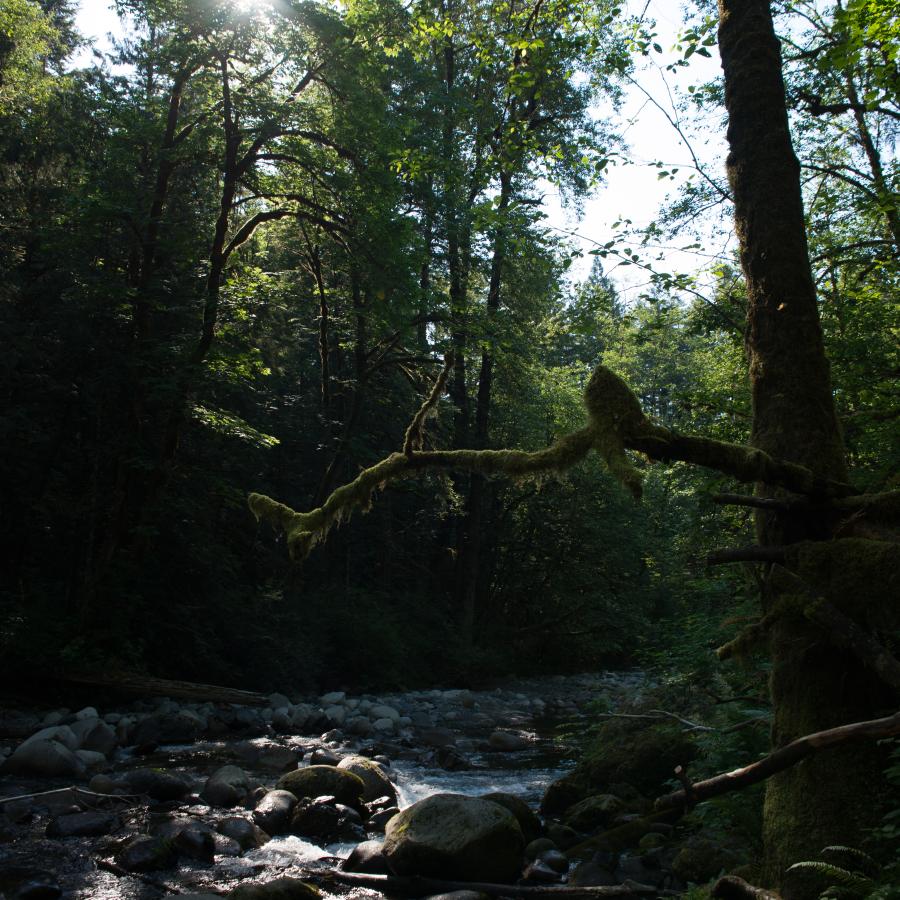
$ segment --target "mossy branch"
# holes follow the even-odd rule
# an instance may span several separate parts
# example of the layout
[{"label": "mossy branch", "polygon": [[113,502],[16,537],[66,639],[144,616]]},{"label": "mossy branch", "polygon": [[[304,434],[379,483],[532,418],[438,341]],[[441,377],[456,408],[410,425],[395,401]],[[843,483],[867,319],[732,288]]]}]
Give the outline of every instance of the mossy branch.
[{"label": "mossy branch", "polygon": [[425,469],[450,469],[519,478],[564,472],[585,458],[592,449],[599,452],[611,472],[638,500],[642,490],[641,475],[625,451],[636,450],[657,461],[679,460],[712,468],[745,482],[760,481],[803,494],[826,498],[851,496],[858,493],[849,485],[822,479],[803,466],[775,459],[756,448],[679,434],[650,422],[643,412],[638,399],[621,378],[600,364],[594,371],[584,393],[588,425],[562,437],[547,449],[531,452],[516,450],[420,450],[424,426],[442,394],[451,363],[449,359],[433,388],[407,429],[402,452],[396,452],[360,473],[355,480],[336,489],[319,508],[302,514],[264,495],[253,493],[247,500],[257,520],[264,519],[286,533],[291,557],[302,561],[316,544],[325,539],[331,528],[350,516],[355,509],[368,510],[375,492],[391,482]]},{"label": "mossy branch", "polygon": [[403,451],[407,456],[411,455],[414,451],[421,450],[423,446],[425,425],[429,417],[435,414],[438,402],[446,387],[447,381],[453,366],[454,358],[453,352],[449,351],[445,356],[444,366],[431,391],[417,412],[406,431],[404,438]]}]

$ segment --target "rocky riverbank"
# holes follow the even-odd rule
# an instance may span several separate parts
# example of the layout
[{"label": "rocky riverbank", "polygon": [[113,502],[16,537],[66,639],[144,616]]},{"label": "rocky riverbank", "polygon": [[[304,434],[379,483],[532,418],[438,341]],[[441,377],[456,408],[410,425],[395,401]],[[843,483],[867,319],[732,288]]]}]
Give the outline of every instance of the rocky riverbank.
[{"label": "rocky riverbank", "polygon": [[525,681],[490,691],[429,691],[377,696],[349,696],[341,691],[296,701],[273,693],[266,708],[206,703],[177,703],[169,699],[144,700],[113,710],[5,711],[0,718],[0,898],[142,898],[203,892],[218,896],[309,896],[303,883],[316,884],[327,893],[360,892],[331,881],[326,873],[337,864],[347,871],[535,884],[616,884],[635,880],[662,890],[683,887],[676,859],[686,849],[671,840],[672,825],[652,822],[625,848],[571,850],[596,831],[635,821],[646,802],[630,785],[611,785],[608,792],[559,803],[573,782],[567,779],[569,742],[558,737],[560,722],[576,733],[583,729],[589,705],[600,698],[609,709],[633,700],[645,685],[638,673],[607,674]]}]

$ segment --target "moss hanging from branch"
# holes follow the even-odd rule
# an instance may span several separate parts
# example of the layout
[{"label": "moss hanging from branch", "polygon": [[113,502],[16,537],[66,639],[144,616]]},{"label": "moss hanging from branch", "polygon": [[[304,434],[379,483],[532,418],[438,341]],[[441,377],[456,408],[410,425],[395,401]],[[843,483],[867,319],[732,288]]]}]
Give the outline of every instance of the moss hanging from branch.
[{"label": "moss hanging from branch", "polygon": [[584,459],[591,450],[597,450],[613,475],[638,499],[641,495],[641,475],[625,451],[639,451],[655,461],[679,460],[709,467],[744,482],[760,481],[821,499],[852,496],[858,493],[849,485],[820,478],[802,466],[778,460],[755,448],[703,438],[681,435],[651,422],[642,411],[639,400],[622,379],[600,364],[596,367],[583,395],[589,424],[562,437],[546,449],[532,452],[516,450],[421,450],[426,421],[434,412],[445,387],[452,360],[448,358],[433,388],[407,428],[402,451],[394,453],[359,474],[355,480],[336,489],[319,508],[302,513],[264,495],[252,493],[247,501],[257,519],[266,521],[285,532],[292,559],[303,560],[317,543],[325,539],[331,528],[348,518],[356,510],[367,511],[375,494],[389,483],[427,469],[455,470],[523,478],[562,473]]}]

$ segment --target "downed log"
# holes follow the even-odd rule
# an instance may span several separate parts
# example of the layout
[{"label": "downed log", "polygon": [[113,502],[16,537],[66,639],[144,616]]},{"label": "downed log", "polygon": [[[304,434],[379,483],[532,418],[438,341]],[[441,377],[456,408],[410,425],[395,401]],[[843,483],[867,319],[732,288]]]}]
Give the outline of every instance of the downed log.
[{"label": "downed log", "polygon": [[787,745],[776,750],[756,763],[692,784],[689,794],[683,789],[658,798],[655,805],[658,810],[683,809],[690,803],[697,803],[759,782],[794,765],[803,759],[822,750],[863,738],[885,738],[900,734],[900,711],[888,717],[848,724],[801,737]]},{"label": "downed log", "polygon": [[121,672],[105,673],[85,673],[75,672],[62,675],[62,680],[83,684],[100,686],[128,693],[150,696],[178,697],[192,700],[253,706],[266,706],[270,702],[265,695],[254,692],[221,686],[158,678],[134,673]]},{"label": "downed log", "polygon": [[0,806],[20,801],[37,800],[44,798],[48,800],[54,798],[80,804],[82,801],[86,803],[128,803],[133,801],[137,804],[141,803],[143,799],[139,794],[103,794],[95,792],[76,786],[69,786],[40,792],[24,794],[0,798]]},{"label": "downed log", "polygon": [[781,900],[780,895],[762,888],[756,887],[738,876],[727,875],[720,878],[711,889],[710,896],[716,900]]},{"label": "downed log", "polygon": [[352,873],[333,869],[328,871],[325,876],[341,883],[370,888],[384,893],[422,896],[459,891],[472,891],[489,895],[523,898],[542,897],[583,898],[601,898],[612,897],[621,898],[651,896],[675,896],[677,892],[664,890],[630,881],[614,886],[522,885],[445,880],[419,876],[398,876]]}]

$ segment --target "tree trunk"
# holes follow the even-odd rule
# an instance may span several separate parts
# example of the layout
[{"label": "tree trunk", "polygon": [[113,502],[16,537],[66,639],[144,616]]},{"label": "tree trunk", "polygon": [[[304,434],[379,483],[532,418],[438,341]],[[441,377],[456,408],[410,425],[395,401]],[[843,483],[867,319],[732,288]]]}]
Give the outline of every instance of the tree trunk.
[{"label": "tree trunk", "polygon": [[[842,440],[835,413],[809,259],[797,161],[790,139],[779,48],[767,0],[719,0],[720,23],[719,34],[729,122],[727,171],[734,195],[736,225],[748,295],[747,345],[753,400],[752,443],[772,455],[807,466],[819,476],[845,481],[846,471]],[[814,857],[829,843],[858,843],[862,829],[877,822],[876,784],[881,775],[877,752],[868,746],[822,754],[772,778],[767,785],[764,816],[765,878],[776,884],[789,864]],[[778,616],[771,630],[773,725],[773,745],[778,748],[801,736],[862,719],[875,718],[878,690],[870,690],[871,678],[856,659],[830,646],[820,630],[798,616]],[[795,508],[757,512],[757,529],[761,545],[780,545],[806,539],[829,539],[834,525],[833,518]],[[764,603],[767,613],[779,596],[790,592],[790,585],[779,581],[777,567],[768,571]]]}]

